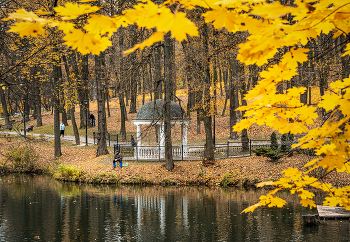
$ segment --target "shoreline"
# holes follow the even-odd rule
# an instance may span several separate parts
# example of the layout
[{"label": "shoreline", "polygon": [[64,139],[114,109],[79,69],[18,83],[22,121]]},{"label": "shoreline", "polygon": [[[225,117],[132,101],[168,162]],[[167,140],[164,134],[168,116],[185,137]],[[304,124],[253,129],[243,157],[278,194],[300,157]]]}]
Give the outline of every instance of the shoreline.
[{"label": "shoreline", "polygon": [[[53,160],[54,149],[52,142],[35,139],[25,143],[20,139],[14,139],[8,142],[4,139],[0,139],[0,165],[1,171],[9,171],[12,173],[35,171],[34,172],[47,174],[58,180],[82,183],[109,184],[131,185],[192,186],[230,186],[244,188],[253,186],[258,183],[272,180],[276,180],[283,176],[281,172],[289,167],[296,167],[300,170],[304,169],[303,167],[312,157],[300,154],[296,154],[291,157],[285,157],[279,163],[271,162],[267,157],[255,156],[217,160],[211,165],[207,166],[203,166],[201,161],[188,161],[174,162],[175,166],[173,171],[166,171],[164,162],[160,163],[139,163],[129,162],[129,165],[122,168],[112,168],[112,154],[96,157],[96,150],[92,147],[81,147],[69,145],[62,146],[62,156],[57,160]],[[14,147],[29,147],[37,155],[35,164],[21,164],[28,166],[28,170],[15,168],[5,155]],[[350,175],[346,173],[329,174],[323,182],[332,182],[336,186],[350,185]],[[322,171],[317,171],[313,174],[315,177],[323,175]]]}]

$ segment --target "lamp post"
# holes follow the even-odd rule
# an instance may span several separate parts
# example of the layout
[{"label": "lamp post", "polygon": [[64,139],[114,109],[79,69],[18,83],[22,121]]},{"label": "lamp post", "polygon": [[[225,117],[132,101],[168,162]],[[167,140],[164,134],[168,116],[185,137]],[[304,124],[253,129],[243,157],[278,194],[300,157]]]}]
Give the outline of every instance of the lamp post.
[{"label": "lamp post", "polygon": [[22,99],[23,103],[23,115],[24,129],[24,136],[26,136],[26,118],[25,115],[26,117],[25,110],[25,105],[26,99],[24,98]]},{"label": "lamp post", "polygon": [[88,104],[88,100],[84,100],[85,108],[85,112],[86,116],[85,114],[86,118],[85,120],[86,124],[85,122],[86,130],[86,146],[88,146],[88,138],[87,133],[88,119],[87,114]]}]

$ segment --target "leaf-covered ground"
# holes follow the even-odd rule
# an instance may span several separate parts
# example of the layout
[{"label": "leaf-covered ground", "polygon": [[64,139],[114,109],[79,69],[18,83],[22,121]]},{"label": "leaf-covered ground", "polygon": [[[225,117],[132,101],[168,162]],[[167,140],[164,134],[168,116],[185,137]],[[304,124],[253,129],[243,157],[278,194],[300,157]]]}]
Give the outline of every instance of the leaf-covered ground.
[{"label": "leaf-covered ground", "polygon": [[[292,167],[297,167],[301,169],[310,159],[308,156],[299,154],[282,159],[281,162],[273,163],[267,158],[255,156],[240,158],[234,158],[218,160],[214,164],[207,167],[202,166],[201,161],[175,162],[175,167],[173,171],[166,171],[164,163],[138,163],[128,162],[128,166],[121,168],[112,168],[112,154],[95,158],[96,150],[91,147],[81,147],[63,146],[62,150],[63,155],[58,162],[76,167],[84,172],[86,180],[112,174],[119,178],[122,183],[139,183],[143,182],[160,184],[161,183],[169,183],[185,185],[194,184],[218,185],[226,178],[237,185],[250,184],[263,181],[274,180],[280,177],[282,170]],[[37,152],[40,164],[47,166],[55,164],[53,147],[49,141],[34,142],[28,142]],[[0,161],[5,163],[6,159],[4,155],[10,147],[21,145],[24,141],[18,140],[7,141],[4,139],[0,139],[0,150],[1,154]],[[332,181],[339,185],[344,185],[350,183],[350,176],[346,173],[332,174],[326,176],[325,181]],[[321,172],[312,174],[320,177]]]}]

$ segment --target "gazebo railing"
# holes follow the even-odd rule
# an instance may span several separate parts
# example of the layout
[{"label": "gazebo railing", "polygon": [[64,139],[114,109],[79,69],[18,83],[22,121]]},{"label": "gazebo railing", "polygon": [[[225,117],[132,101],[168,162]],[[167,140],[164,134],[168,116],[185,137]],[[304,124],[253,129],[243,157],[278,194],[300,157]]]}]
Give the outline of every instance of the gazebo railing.
[{"label": "gazebo railing", "polygon": [[[134,136],[134,140],[136,135],[130,134],[123,135],[117,134],[106,133],[106,140],[107,144],[109,147],[113,147],[115,145],[120,143],[121,144],[131,144],[131,136]],[[94,144],[98,143],[97,142],[97,132],[93,132],[93,136]]]},{"label": "gazebo railing", "polygon": [[[147,161],[165,161],[165,147],[160,145],[154,146],[134,146],[134,147],[130,144],[119,144],[114,144],[114,151],[119,150],[122,154],[124,160]],[[270,141],[260,140],[250,140],[247,142],[229,142],[222,144],[215,144],[214,155],[216,159],[222,159],[232,157],[238,157],[249,156],[253,154],[252,150],[261,147],[266,147],[266,148],[270,146]],[[181,145],[179,146],[174,145],[172,148],[173,160],[179,161],[184,160],[201,160],[204,158],[205,146],[203,145],[189,145],[185,146]]]}]

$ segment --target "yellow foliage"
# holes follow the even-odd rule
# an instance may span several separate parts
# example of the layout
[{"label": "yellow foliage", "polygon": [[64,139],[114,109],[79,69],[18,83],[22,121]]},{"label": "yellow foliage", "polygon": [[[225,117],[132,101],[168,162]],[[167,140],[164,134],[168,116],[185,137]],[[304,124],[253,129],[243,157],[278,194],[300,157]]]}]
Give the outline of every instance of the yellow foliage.
[{"label": "yellow foliage", "polygon": [[[317,39],[318,34],[334,32],[333,37],[350,34],[350,0],[329,0],[317,1],[312,6],[307,3],[312,1],[295,0],[292,7],[283,5],[276,1],[266,1],[248,0],[242,1],[220,0],[182,0],[178,1],[170,0],[158,5],[151,1],[145,0],[136,4],[132,9],[125,10],[121,16],[110,17],[99,15],[88,16],[86,26],[76,25],[63,21],[77,18],[81,15],[94,12],[100,9],[87,4],[68,3],[64,6],[56,7],[55,11],[62,19],[39,18],[35,13],[18,10],[4,20],[15,19],[27,22],[20,22],[11,27],[11,32],[17,32],[22,37],[44,34],[43,26],[47,23],[51,27],[57,26],[63,32],[65,44],[84,54],[98,54],[112,44],[108,37],[120,27],[135,23],[141,28],[155,29],[155,33],[142,43],[136,45],[126,53],[149,46],[163,39],[164,35],[170,31],[172,37],[180,41],[185,40],[188,36],[198,36],[198,27],[186,16],[187,11],[200,7],[205,23],[212,23],[216,29],[225,28],[228,32],[246,31],[250,34],[246,41],[239,44],[237,59],[245,65],[255,64],[266,67],[260,74],[261,79],[257,85],[245,95],[248,105],[239,109],[245,112],[245,118],[232,129],[239,131],[249,128],[253,124],[270,126],[282,133],[307,133],[294,147],[314,149],[319,158],[306,164],[308,170],[303,172],[293,168],[289,168],[283,172],[284,176],[277,181],[264,183],[259,185],[275,185],[277,189],[260,198],[260,202],[247,208],[243,212],[252,212],[259,206],[283,206],[286,202],[275,196],[276,190],[287,189],[298,194],[303,206],[314,207],[313,194],[306,189],[311,187],[328,192],[330,196],[326,198],[324,204],[332,206],[338,205],[350,210],[349,188],[335,188],[330,184],[323,184],[305,174],[318,167],[323,167],[330,171],[349,171],[350,148],[348,142],[350,138],[350,77],[331,83],[329,92],[314,106],[309,106],[300,102],[300,95],[305,92],[305,88],[292,88],[283,93],[277,93],[277,86],[289,82],[297,73],[298,65],[306,61],[310,50],[302,47],[312,38]],[[323,109],[329,113],[329,118],[321,127],[309,128],[318,117],[317,109]],[[274,57],[282,49],[286,51],[280,59]],[[295,23],[291,24],[284,17],[288,13]],[[350,55],[350,45],[347,44],[344,55]],[[174,9],[170,10],[170,6],[178,6]],[[254,15],[261,16],[258,20]]]},{"label": "yellow foliage", "polygon": [[9,32],[17,32],[19,33],[21,38],[22,38],[25,36],[29,36],[36,37],[45,33],[45,32],[42,26],[39,22],[20,22],[16,24],[10,28]]},{"label": "yellow foliage", "polygon": [[63,16],[62,20],[67,20],[74,19],[81,15],[98,11],[100,8],[96,6],[92,6],[87,4],[81,5],[68,2],[65,6],[61,6],[57,7],[54,8],[57,14]]}]

